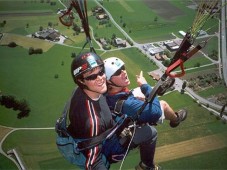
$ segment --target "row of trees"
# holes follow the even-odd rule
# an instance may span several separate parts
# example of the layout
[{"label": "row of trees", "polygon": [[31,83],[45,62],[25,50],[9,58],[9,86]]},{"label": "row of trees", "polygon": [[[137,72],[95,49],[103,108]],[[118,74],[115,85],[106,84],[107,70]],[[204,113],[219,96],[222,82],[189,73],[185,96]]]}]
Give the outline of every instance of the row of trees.
[{"label": "row of trees", "polygon": [[43,52],[44,51],[40,48],[35,49],[32,47],[30,47],[28,51],[29,55],[36,54],[42,54]]},{"label": "row of trees", "polygon": [[9,95],[1,95],[0,93],[0,105],[4,106],[9,109],[11,108],[16,111],[18,110],[20,111],[17,116],[18,119],[20,119],[24,117],[28,117],[30,112],[30,109],[26,100],[25,99],[19,100],[14,97],[15,96]]}]

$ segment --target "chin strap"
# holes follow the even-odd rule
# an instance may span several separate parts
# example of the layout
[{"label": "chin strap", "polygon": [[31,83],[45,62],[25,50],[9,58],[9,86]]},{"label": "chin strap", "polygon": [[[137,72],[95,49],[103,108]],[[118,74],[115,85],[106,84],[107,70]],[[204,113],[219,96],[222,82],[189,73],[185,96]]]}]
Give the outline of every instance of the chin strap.
[{"label": "chin strap", "polygon": [[109,85],[117,87],[122,87],[124,86],[120,86],[116,84],[110,80],[109,81],[108,83],[107,81],[107,85]]}]

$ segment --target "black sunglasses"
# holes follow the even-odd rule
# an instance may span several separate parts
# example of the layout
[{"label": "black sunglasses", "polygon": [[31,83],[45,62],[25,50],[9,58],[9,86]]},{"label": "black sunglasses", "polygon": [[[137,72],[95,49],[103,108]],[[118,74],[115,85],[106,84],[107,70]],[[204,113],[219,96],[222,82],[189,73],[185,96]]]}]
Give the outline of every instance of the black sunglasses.
[{"label": "black sunglasses", "polygon": [[88,81],[95,80],[96,80],[98,76],[103,76],[105,72],[104,69],[101,69],[97,74],[93,74],[89,76],[82,78]]},{"label": "black sunglasses", "polygon": [[116,71],[112,76],[119,76],[120,75],[122,70],[125,70],[125,66],[124,65]]}]

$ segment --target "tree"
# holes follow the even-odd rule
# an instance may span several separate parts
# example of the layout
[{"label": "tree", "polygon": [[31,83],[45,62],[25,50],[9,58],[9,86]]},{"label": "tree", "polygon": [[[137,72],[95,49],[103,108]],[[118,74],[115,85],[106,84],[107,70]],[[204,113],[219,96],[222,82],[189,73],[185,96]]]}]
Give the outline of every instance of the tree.
[{"label": "tree", "polygon": [[76,53],[74,51],[71,55],[72,58],[75,58],[76,57]]},{"label": "tree", "polygon": [[182,89],[185,89],[187,85],[187,82],[185,80],[182,85]]},{"label": "tree", "polygon": [[39,31],[43,31],[43,26],[40,26],[39,29]]},{"label": "tree", "polygon": [[42,54],[43,52],[44,51],[40,48],[36,49],[34,51],[35,54]]},{"label": "tree", "polygon": [[4,94],[1,98],[1,105],[3,105],[7,108],[13,108],[15,102],[13,101],[15,101],[15,97],[10,95],[5,96]]},{"label": "tree", "polygon": [[112,35],[112,39],[115,39],[116,38],[116,34],[114,32]]},{"label": "tree", "polygon": [[195,64],[194,67],[200,67],[200,63],[199,62]]},{"label": "tree", "polygon": [[162,63],[163,65],[167,67],[170,63],[170,60],[168,58],[166,61],[165,59]]},{"label": "tree", "polygon": [[29,109],[27,101],[24,99],[23,98],[20,102],[19,108],[17,108],[21,111],[28,110]]},{"label": "tree", "polygon": [[210,55],[209,53],[209,57],[215,60],[219,59],[218,58],[218,51],[214,49],[213,49],[211,53]]},{"label": "tree", "polygon": [[171,54],[169,50],[164,50],[164,54],[169,58],[171,58]]},{"label": "tree", "polygon": [[154,22],[157,22],[158,21],[158,17],[157,16],[154,18]]},{"label": "tree", "polygon": [[80,28],[77,24],[73,24],[73,30],[77,32],[80,32]]},{"label": "tree", "polygon": [[52,27],[53,23],[52,22],[48,22],[48,26],[51,27]]},{"label": "tree", "polygon": [[126,27],[126,23],[123,23],[122,27],[123,25],[124,29]]},{"label": "tree", "polygon": [[34,48],[32,47],[30,47],[28,51],[29,55],[32,55],[34,52]]},{"label": "tree", "polygon": [[20,111],[17,116],[17,118],[22,119],[20,118],[27,117],[29,115],[30,109],[26,100],[24,99],[20,101],[15,98],[14,96],[10,95],[0,95],[0,104],[5,106],[7,108],[13,108],[13,110],[20,110]]},{"label": "tree", "polygon": [[17,46],[18,45],[14,42],[10,42],[8,45],[8,47],[12,47],[13,48]]}]

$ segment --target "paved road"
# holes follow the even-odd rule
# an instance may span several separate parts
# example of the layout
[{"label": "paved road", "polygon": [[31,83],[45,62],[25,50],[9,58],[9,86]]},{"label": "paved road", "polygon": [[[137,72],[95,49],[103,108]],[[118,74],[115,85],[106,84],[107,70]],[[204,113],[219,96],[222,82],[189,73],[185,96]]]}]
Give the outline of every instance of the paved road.
[{"label": "paved road", "polygon": [[[222,8],[221,13],[221,26],[220,30],[221,36],[220,35],[221,41],[221,51],[222,67],[219,69],[223,69],[222,71],[223,75],[223,79],[225,82],[226,87],[227,85],[227,65],[226,44],[227,39],[226,38],[226,16],[227,6],[226,6]],[[226,0],[222,0],[222,5],[223,7],[226,3]]]}]

